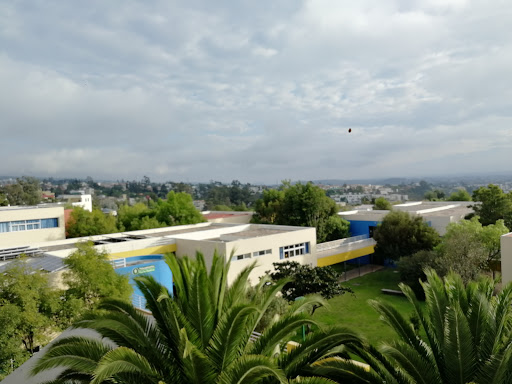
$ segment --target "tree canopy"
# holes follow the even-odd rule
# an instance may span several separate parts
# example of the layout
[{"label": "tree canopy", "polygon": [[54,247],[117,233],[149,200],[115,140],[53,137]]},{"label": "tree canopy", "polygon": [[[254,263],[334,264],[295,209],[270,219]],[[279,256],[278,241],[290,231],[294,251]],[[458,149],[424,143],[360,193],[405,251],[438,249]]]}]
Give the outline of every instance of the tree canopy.
[{"label": "tree canopy", "polygon": [[387,199],[383,197],[380,197],[376,199],[373,207],[374,210],[390,210],[392,209],[392,205]]},{"label": "tree canopy", "polygon": [[336,203],[326,195],[324,191],[310,182],[306,184],[299,183],[292,185],[288,182],[284,182],[280,190],[270,190],[264,191],[262,199],[256,201],[253,222],[267,224],[302,226],[315,227],[317,232],[317,241],[322,242],[344,238],[349,236],[349,222],[337,215],[338,209]]},{"label": "tree canopy", "polygon": [[484,225],[488,225],[496,223],[497,220],[503,219],[505,224],[508,228],[512,228],[512,192],[505,194],[498,185],[489,184],[488,187],[481,187],[473,192],[473,201],[481,203],[479,204],[474,204],[473,208],[480,221]]},{"label": "tree canopy", "polygon": [[63,262],[69,269],[63,274],[63,282],[68,287],[66,294],[71,297],[83,299],[87,309],[92,309],[101,299],[106,298],[117,299],[125,301],[129,301],[133,290],[129,282],[128,277],[116,273],[112,266],[108,261],[108,253],[96,250],[92,242],[77,243],[77,250],[69,255]]},{"label": "tree canopy", "polygon": [[[0,195],[4,195],[4,199],[6,199],[10,205],[35,205],[41,202],[42,195],[39,180],[33,177],[24,176],[17,179],[16,183],[7,185],[0,188]],[[3,200],[0,196],[0,205],[5,205]]]},{"label": "tree canopy", "polygon": [[440,241],[440,236],[434,229],[424,222],[421,216],[413,216],[407,212],[399,211],[392,211],[385,216],[383,220],[376,229],[373,237],[377,244],[375,250],[376,254],[386,259],[398,260],[400,257],[409,256],[421,250],[432,250]]},{"label": "tree canopy", "polygon": [[80,207],[75,207],[72,211],[69,219],[66,224],[67,237],[70,238],[90,236],[102,234],[106,234],[118,232],[118,229],[116,223],[116,218],[113,216],[104,214],[100,209],[94,209],[90,212]]},{"label": "tree canopy", "polygon": [[449,224],[440,244],[436,248],[439,258],[438,267],[435,269],[444,275],[450,270],[455,272],[460,275],[465,282],[476,279],[482,270],[489,270],[494,268],[493,263],[500,260],[500,239],[501,235],[508,233],[509,229],[505,226],[503,220],[499,220],[494,224],[484,226],[478,221],[478,217],[475,217],[470,220],[463,220],[459,222]]},{"label": "tree canopy", "polygon": [[471,195],[464,189],[459,189],[459,190],[450,194],[446,199],[448,201],[471,201]]},{"label": "tree canopy", "polygon": [[274,282],[278,282],[284,279],[290,280],[285,285],[281,291],[284,298],[289,301],[293,301],[300,297],[312,294],[319,294],[326,299],[330,299],[335,296],[349,292],[353,292],[348,288],[342,287],[340,283],[340,275],[331,267],[313,267],[307,264],[302,265],[294,261],[287,261],[285,262],[273,263],[274,271],[268,271],[267,274]]}]

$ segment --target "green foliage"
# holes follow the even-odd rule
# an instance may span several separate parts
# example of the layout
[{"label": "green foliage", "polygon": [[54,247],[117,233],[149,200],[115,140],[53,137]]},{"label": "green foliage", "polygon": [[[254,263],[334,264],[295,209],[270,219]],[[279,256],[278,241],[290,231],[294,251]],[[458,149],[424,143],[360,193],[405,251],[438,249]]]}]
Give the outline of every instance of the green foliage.
[{"label": "green foliage", "polygon": [[10,372],[11,362],[14,367],[21,365],[28,356],[33,353],[35,346],[44,345],[48,340],[47,333],[56,329],[56,318],[62,307],[62,303],[58,293],[50,288],[47,277],[42,271],[34,271],[22,260],[14,262],[0,274],[0,324],[2,324],[2,332],[0,332],[0,377]]},{"label": "green foliage", "polygon": [[340,283],[340,275],[331,267],[312,267],[308,264],[302,265],[294,261],[285,261],[287,262],[273,263],[274,268],[274,272],[267,271],[268,276],[275,282],[279,282],[283,279],[287,279],[290,281],[285,284],[281,292],[286,300],[293,301],[300,297],[312,294],[319,294],[326,299],[330,299],[337,295],[343,294],[347,292],[352,292],[350,289],[342,287]]},{"label": "green foliage", "polygon": [[127,277],[116,273],[109,262],[107,253],[96,250],[91,242],[86,242],[82,243],[77,243],[77,250],[64,260],[64,264],[70,269],[63,274],[63,281],[68,287],[67,293],[68,298],[84,299],[86,309],[91,309],[95,307],[99,300],[104,298],[117,299],[128,302],[133,291]]},{"label": "green foliage", "polygon": [[459,190],[450,194],[451,195],[446,198],[447,201],[471,201],[471,195],[464,189],[459,189]]},{"label": "green foliage", "polygon": [[390,304],[371,300],[371,304],[381,316],[384,322],[396,331],[397,340],[383,346],[380,352],[370,346],[360,353],[364,360],[373,362],[372,367],[382,380],[388,383],[467,383],[471,382],[488,384],[509,383],[511,379],[512,357],[510,346],[512,342],[510,325],[512,321],[512,285],[508,285],[494,297],[494,282],[489,278],[469,283],[465,286],[460,276],[451,273],[442,280],[431,270],[426,272],[427,280],[423,285],[426,299],[425,306],[420,306],[409,286],[403,284],[399,286],[415,309],[415,317],[419,319],[420,331],[416,330],[413,324]]},{"label": "green foliage", "polygon": [[[16,180],[18,181],[14,184],[7,185],[0,190],[0,191],[7,199],[10,205],[35,205],[40,203],[42,194],[41,195],[40,183],[37,178],[24,176]],[[2,199],[0,197],[0,205],[7,205],[2,203]]]},{"label": "green foliage", "polygon": [[277,224],[279,212],[283,203],[285,195],[283,191],[279,190],[272,189],[268,189],[263,192],[263,196],[255,202],[255,212],[252,219],[254,223],[265,224]]},{"label": "green foliage", "polygon": [[427,200],[432,201],[440,201],[444,200],[445,196],[445,192],[441,190],[437,189],[432,190],[428,191],[424,194],[424,198]]},{"label": "green foliage", "polygon": [[155,207],[155,217],[160,223],[164,223],[169,226],[191,224],[199,223],[205,221],[200,212],[195,207],[193,204],[192,198],[189,194],[182,192],[176,193],[172,190],[167,196],[167,200],[157,200]]},{"label": "green foliage", "polygon": [[263,193],[263,197],[255,203],[255,214],[252,221],[256,223],[286,225],[315,227],[317,232],[317,241],[322,242],[339,239],[349,236],[349,223],[337,215],[338,210],[336,204],[332,199],[328,198],[323,190],[310,182],[306,184],[297,183],[299,184],[292,185],[288,182],[284,182],[281,190],[268,190]]},{"label": "green foliage", "polygon": [[509,232],[508,228],[504,224],[503,220],[499,220],[494,224],[483,227],[478,220],[478,216],[470,220],[463,220],[459,222],[449,224],[445,235],[436,250],[440,256],[438,267],[436,269],[441,275],[445,275],[451,270],[459,274],[465,282],[476,279],[483,269],[490,270],[493,262],[500,260],[500,236]]},{"label": "green foliage", "polygon": [[437,268],[438,264],[438,255],[435,251],[423,250],[417,252],[410,256],[401,257],[397,263],[401,281],[411,287],[418,299],[423,300],[425,299],[424,295],[424,291],[420,281],[426,281],[426,277],[425,270],[431,268]]},{"label": "green foliage", "polygon": [[480,217],[480,222],[484,225],[488,225],[496,223],[497,220],[503,219],[505,224],[508,228],[512,228],[512,192],[505,194],[498,185],[489,184],[488,187],[481,187],[473,192],[473,201],[481,203],[473,205],[474,212]]},{"label": "green foliage", "polygon": [[375,203],[373,207],[374,210],[392,210],[392,205],[388,200],[383,197],[380,197],[375,200]]},{"label": "green foliage", "polygon": [[[267,286],[265,280],[255,287],[256,293],[249,296],[247,281],[255,265],[245,268],[228,286],[229,263],[224,256],[213,255],[211,270],[207,271],[206,262],[200,253],[195,260],[167,255],[166,260],[173,273],[176,294],[173,296],[150,276],[137,277],[137,283],[147,300],[147,306],[154,318],[143,315],[126,303],[110,300],[101,305],[102,312],[92,315],[85,321],[77,322],[76,327],[92,329],[100,333],[102,340],[79,337],[67,337],[52,345],[33,367],[33,375],[55,367],[65,368],[60,376],[61,380],[97,383],[104,382],[129,383],[248,383],[328,383],[312,376],[310,366],[328,356],[345,356],[344,347],[361,346],[362,342],[358,336],[342,328],[318,329],[290,354],[280,353],[283,343],[290,339],[300,327],[315,323],[307,314],[313,306],[322,304],[322,300],[316,297],[308,297],[291,305],[281,317],[266,328],[258,340],[250,341],[251,335],[273,302],[285,282]],[[112,340],[116,344],[108,343],[105,339]]]},{"label": "green foliage", "polygon": [[116,224],[116,217],[109,215],[105,215],[100,209],[94,209],[90,212],[80,207],[74,207],[71,213],[70,218],[66,224],[67,237],[70,238],[90,236],[102,234],[106,234],[118,232]]},{"label": "green foliage", "polygon": [[409,256],[421,250],[432,250],[440,241],[439,234],[432,228],[427,225],[420,216],[411,216],[408,212],[396,211],[392,211],[384,217],[382,223],[378,225],[373,237],[377,243],[375,251],[378,256],[395,260],[405,256]]}]

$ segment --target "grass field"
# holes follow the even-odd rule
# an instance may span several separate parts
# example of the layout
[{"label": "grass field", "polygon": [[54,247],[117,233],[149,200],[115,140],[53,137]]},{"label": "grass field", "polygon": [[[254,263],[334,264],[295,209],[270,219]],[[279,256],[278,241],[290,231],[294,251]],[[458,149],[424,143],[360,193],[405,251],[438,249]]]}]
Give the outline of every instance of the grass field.
[{"label": "grass field", "polygon": [[392,296],[382,294],[380,290],[383,288],[392,289],[398,289],[399,278],[399,274],[392,269],[385,269],[350,280],[341,285],[351,288],[355,294],[345,294],[329,300],[329,307],[318,309],[314,315],[315,319],[329,325],[342,325],[359,332],[369,340],[372,344],[377,345],[382,341],[390,341],[396,338],[394,331],[379,319],[379,315],[367,302],[371,299],[375,299],[385,301],[394,305],[402,314],[408,318],[412,313],[413,309],[405,297]]}]

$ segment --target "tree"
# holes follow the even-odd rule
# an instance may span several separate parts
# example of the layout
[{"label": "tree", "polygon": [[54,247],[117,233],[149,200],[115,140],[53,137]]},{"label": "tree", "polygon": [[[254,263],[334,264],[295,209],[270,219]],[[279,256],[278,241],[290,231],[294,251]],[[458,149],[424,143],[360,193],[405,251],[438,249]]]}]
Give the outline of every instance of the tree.
[{"label": "tree", "polygon": [[54,319],[61,306],[59,295],[50,286],[46,275],[39,271],[34,271],[22,260],[14,262],[0,274],[0,307],[2,311],[0,317],[6,318],[10,316],[9,321],[5,323],[7,328],[11,327],[14,333],[2,333],[1,343],[3,348],[10,348],[5,344],[14,343],[19,349],[23,345],[28,354],[32,354],[37,345],[44,344],[47,340],[47,332],[54,327]]},{"label": "tree", "polygon": [[71,213],[70,218],[66,224],[67,238],[81,237],[113,233],[118,232],[115,216],[105,215],[100,209],[93,209],[92,212],[87,211],[80,207],[74,207]]},{"label": "tree", "polygon": [[483,227],[478,220],[478,216],[469,220],[463,220],[457,223],[452,223],[448,225],[446,233],[441,242],[436,249],[439,255],[439,266],[435,269],[443,275],[451,270],[460,275],[465,282],[476,279],[482,270],[489,270],[496,261],[500,260],[500,236],[509,232],[508,228],[504,224],[503,220],[499,220],[494,224]]},{"label": "tree", "polygon": [[445,192],[441,190],[437,189],[432,190],[428,191],[424,194],[424,198],[427,200],[432,201],[439,201],[443,200],[445,196]]},{"label": "tree", "polygon": [[278,215],[284,200],[284,192],[280,190],[272,189],[268,189],[263,192],[262,198],[257,200],[255,203],[255,212],[253,216],[253,222],[263,224],[277,224],[276,221],[278,219]]},{"label": "tree", "polygon": [[3,188],[3,192],[8,201],[10,205],[35,205],[40,203],[42,194],[41,192],[39,180],[33,177],[24,176],[17,179],[17,183],[8,185]]},{"label": "tree", "polygon": [[446,201],[471,201],[471,195],[464,189],[459,189],[458,191],[451,193],[449,197],[447,197]]},{"label": "tree", "polygon": [[481,203],[479,204],[473,204],[474,213],[480,217],[480,222],[484,225],[488,225],[496,223],[496,220],[503,219],[505,224],[508,228],[512,228],[512,192],[505,194],[497,185],[489,184],[488,187],[481,187],[473,192],[473,201]]},{"label": "tree", "polygon": [[192,197],[188,194],[184,192],[175,193],[173,190],[167,196],[167,200],[158,200],[154,208],[155,210],[155,217],[160,223],[164,223],[169,226],[191,224],[199,223],[205,221],[203,217],[193,204]]},{"label": "tree", "polygon": [[275,282],[279,282],[283,279],[287,279],[290,281],[285,284],[281,292],[284,298],[289,301],[293,301],[300,297],[312,294],[319,294],[326,299],[330,299],[337,295],[343,294],[347,292],[353,292],[348,288],[342,287],[340,283],[340,275],[331,267],[312,267],[306,264],[302,265],[294,261],[288,261],[280,263],[273,263],[274,268],[274,272],[267,271],[267,275]]},{"label": "tree", "polygon": [[380,197],[375,200],[375,203],[373,207],[374,210],[392,210],[392,206],[390,202],[386,199],[384,197]]},{"label": "tree", "polygon": [[411,216],[408,212],[398,211],[392,211],[385,216],[382,222],[376,229],[373,237],[377,243],[375,251],[377,255],[386,259],[397,260],[404,256],[409,256],[421,250],[432,250],[440,241],[439,234],[432,228],[427,225],[420,216]]},{"label": "tree", "polygon": [[338,211],[336,204],[332,199],[328,198],[323,190],[309,182],[306,184],[299,183],[292,185],[288,182],[284,182],[281,191],[272,190],[264,191],[263,198],[255,202],[255,214],[253,217],[253,222],[258,223],[265,223],[282,225],[303,226],[315,227],[317,232],[317,241],[321,242],[339,239],[349,236],[349,223],[337,215]]},{"label": "tree", "polygon": [[[312,378],[312,365],[329,356],[348,356],[342,347],[361,344],[359,337],[343,328],[318,329],[290,354],[281,353],[282,343],[288,341],[301,325],[315,324],[307,313],[313,305],[321,304],[321,299],[313,297],[294,303],[281,318],[268,327],[257,341],[251,342],[251,335],[285,283],[267,286],[264,280],[257,285],[258,295],[247,295],[247,280],[255,264],[242,271],[231,285],[227,285],[229,265],[225,257],[215,254],[209,273],[202,254],[197,254],[196,260],[167,255],[166,260],[172,271],[176,292],[174,296],[151,277],[138,277],[136,281],[147,301],[147,306],[154,318],[140,314],[130,305],[112,299],[101,304],[104,313],[92,315],[85,321],[78,322],[75,327],[93,329],[103,336],[101,340],[82,337],[67,337],[51,345],[34,367],[33,374],[57,367],[64,368],[59,378],[62,382],[99,383],[103,382],[130,383],[247,383],[328,383],[320,378]],[[115,345],[105,340],[112,340]]]},{"label": "tree", "polygon": [[129,302],[133,290],[127,277],[116,273],[112,266],[108,260],[108,253],[96,250],[92,242],[77,243],[77,250],[64,259],[64,263],[68,268],[63,277],[63,282],[68,288],[66,293],[69,298],[80,298],[84,300],[87,309],[92,309],[103,298],[117,299],[122,301]]},{"label": "tree", "polygon": [[410,256],[401,257],[397,263],[401,281],[411,287],[417,298],[421,300],[425,300],[424,291],[420,281],[426,281],[426,277],[425,270],[429,269],[434,269],[438,267],[438,253],[430,250],[423,250],[417,252]]},{"label": "tree", "polygon": [[380,352],[371,348],[361,354],[369,361],[373,361],[373,367],[385,383],[426,383],[430,384],[457,383],[484,383],[489,384],[510,383],[512,378],[511,328],[512,316],[512,285],[507,285],[498,295],[494,295],[494,281],[488,278],[470,282],[465,286],[460,276],[451,273],[442,280],[430,269],[427,273],[427,281],[422,284],[426,298],[425,305],[421,306],[408,286],[401,284],[400,288],[414,308],[415,318],[419,320],[420,329],[416,329],[402,314],[389,303],[376,301],[371,301],[371,305],[376,309],[385,323],[394,329],[398,337],[397,341],[383,346]]}]

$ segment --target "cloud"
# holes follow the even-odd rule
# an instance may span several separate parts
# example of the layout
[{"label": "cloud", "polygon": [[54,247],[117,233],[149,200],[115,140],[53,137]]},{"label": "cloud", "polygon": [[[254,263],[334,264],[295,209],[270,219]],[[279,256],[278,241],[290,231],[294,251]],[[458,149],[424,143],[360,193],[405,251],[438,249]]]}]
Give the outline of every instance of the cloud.
[{"label": "cloud", "polygon": [[408,2],[377,2],[365,0],[348,4],[332,0],[243,3],[194,1],[185,4],[161,1],[152,2],[93,1],[85,5],[49,1],[43,4],[20,2],[0,4],[0,113],[2,117],[0,150],[7,161],[0,162],[0,175],[76,176],[115,179],[137,179],[145,175],[157,180],[277,182],[282,179],[351,178],[401,176],[508,171],[507,153],[512,149],[510,124],[512,83],[508,74],[512,61],[512,53],[508,17],[512,8],[507,2],[417,0]]}]

